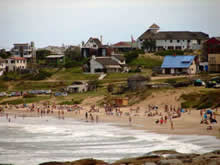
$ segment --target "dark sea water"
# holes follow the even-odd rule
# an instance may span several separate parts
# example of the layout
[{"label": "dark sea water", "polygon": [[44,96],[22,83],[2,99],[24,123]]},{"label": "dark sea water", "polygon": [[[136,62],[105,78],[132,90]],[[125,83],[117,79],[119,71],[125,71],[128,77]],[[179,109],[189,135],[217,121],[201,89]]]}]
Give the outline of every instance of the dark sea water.
[{"label": "dark sea water", "polygon": [[190,136],[164,135],[157,134],[139,130],[133,130],[127,127],[120,127],[112,124],[98,123],[99,124],[76,121],[70,119],[60,120],[51,117],[35,118],[28,117],[24,119],[20,118],[12,119],[11,123],[8,122],[5,117],[0,117],[0,163],[12,163],[18,165],[36,165],[43,162],[54,161],[70,161],[85,158],[92,158],[101,159],[110,162],[123,158],[139,156],[152,151],[164,149],[173,149],[179,152],[188,153],[201,153],[208,152],[213,150],[220,149],[220,140],[218,140],[214,137],[208,136],[198,136],[194,135]]}]

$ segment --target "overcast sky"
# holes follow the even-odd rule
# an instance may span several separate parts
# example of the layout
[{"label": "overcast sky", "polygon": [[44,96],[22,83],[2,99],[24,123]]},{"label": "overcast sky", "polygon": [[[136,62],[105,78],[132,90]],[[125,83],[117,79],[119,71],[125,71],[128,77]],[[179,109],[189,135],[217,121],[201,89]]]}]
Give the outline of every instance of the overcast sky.
[{"label": "overcast sky", "polygon": [[131,41],[131,35],[133,35],[134,39],[138,38],[153,22],[160,26],[162,31],[201,31],[207,33],[211,36],[220,36],[220,0],[0,0],[0,48],[11,48],[14,42],[15,43],[35,41],[36,47],[44,47],[50,45],[55,45],[59,46],[63,44],[70,45],[70,44],[75,45],[79,44],[83,41],[87,41],[89,37],[100,37],[102,34],[104,43],[114,43],[120,41]]}]

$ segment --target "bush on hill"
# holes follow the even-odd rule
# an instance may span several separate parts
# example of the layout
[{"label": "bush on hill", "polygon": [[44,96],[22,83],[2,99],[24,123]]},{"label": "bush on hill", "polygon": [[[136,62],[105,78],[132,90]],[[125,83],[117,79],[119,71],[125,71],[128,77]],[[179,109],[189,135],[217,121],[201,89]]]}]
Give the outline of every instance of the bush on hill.
[{"label": "bush on hill", "polygon": [[180,50],[162,50],[164,51],[159,51],[154,54],[160,56],[174,55],[184,55],[184,51]]},{"label": "bush on hill", "polygon": [[135,66],[142,66],[142,67],[151,69],[157,66],[161,66],[162,62],[162,59],[155,58],[149,57],[140,57],[133,60],[133,61],[129,63],[130,65]]},{"label": "bush on hill", "polygon": [[124,56],[126,60],[126,63],[129,63],[138,58],[139,54],[145,53],[142,51],[144,50],[132,50],[134,51],[130,51],[126,53],[125,54]]},{"label": "bush on hill", "polygon": [[211,92],[201,93],[195,93],[185,94],[180,97],[185,101],[181,104],[183,108],[195,108],[200,109],[209,108],[213,108],[220,107],[220,91],[209,91]]},{"label": "bush on hill", "polygon": [[39,70],[39,73],[36,74],[31,77],[30,76],[30,80],[43,80],[50,77],[51,75],[52,77],[52,73],[48,72],[44,70]]}]

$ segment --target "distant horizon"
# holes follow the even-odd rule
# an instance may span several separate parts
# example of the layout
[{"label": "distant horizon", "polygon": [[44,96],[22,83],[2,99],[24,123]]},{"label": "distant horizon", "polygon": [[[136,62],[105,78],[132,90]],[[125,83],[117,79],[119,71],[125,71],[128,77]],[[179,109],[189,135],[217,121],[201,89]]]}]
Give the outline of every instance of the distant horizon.
[{"label": "distant horizon", "polygon": [[0,30],[0,48],[11,49],[14,43],[29,43],[34,40],[36,48],[41,48],[49,46],[74,45],[79,45],[82,41],[86,42],[91,37],[99,38],[102,34],[104,44],[113,44],[122,41],[131,41],[131,35],[136,40],[139,36],[147,30],[149,26],[155,23],[161,27],[160,31],[194,31],[207,33],[211,37],[220,37],[220,22],[216,21],[220,19],[219,12],[220,0],[215,0],[211,1],[205,0],[192,1],[190,0],[181,0],[177,1],[173,0],[139,0],[138,2],[134,0],[82,0],[79,2],[75,0],[63,0],[62,2],[58,0],[8,0],[1,2],[0,10],[0,19],[1,23]]}]

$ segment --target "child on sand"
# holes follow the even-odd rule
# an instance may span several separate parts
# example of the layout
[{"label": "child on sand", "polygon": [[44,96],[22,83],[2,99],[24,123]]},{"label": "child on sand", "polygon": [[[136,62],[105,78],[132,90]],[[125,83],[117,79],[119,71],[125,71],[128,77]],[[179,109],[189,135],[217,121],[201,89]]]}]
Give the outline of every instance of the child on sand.
[{"label": "child on sand", "polygon": [[172,131],[174,128],[173,121],[171,119],[170,122]]},{"label": "child on sand", "polygon": [[132,120],[131,116],[129,116],[129,124],[131,124]]}]

